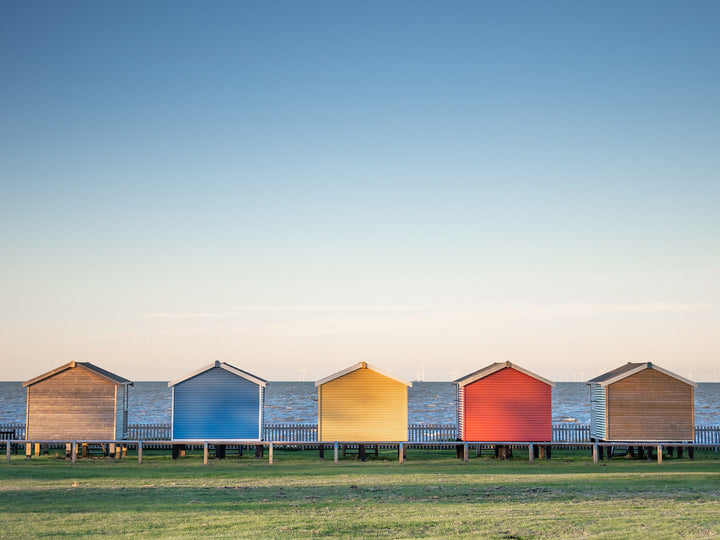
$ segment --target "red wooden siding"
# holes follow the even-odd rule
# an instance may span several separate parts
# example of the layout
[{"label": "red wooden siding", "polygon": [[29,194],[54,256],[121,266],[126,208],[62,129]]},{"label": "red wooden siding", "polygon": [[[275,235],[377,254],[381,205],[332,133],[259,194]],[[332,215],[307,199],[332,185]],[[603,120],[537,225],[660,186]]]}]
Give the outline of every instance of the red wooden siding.
[{"label": "red wooden siding", "polygon": [[552,440],[551,386],[512,368],[506,368],[464,386],[464,402],[461,409],[464,413],[461,439],[468,441],[548,441]]}]

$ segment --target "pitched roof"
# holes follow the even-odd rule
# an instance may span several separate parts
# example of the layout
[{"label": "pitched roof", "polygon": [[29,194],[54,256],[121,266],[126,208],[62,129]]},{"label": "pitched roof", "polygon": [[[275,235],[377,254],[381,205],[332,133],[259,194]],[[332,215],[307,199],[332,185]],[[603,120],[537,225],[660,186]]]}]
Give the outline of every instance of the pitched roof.
[{"label": "pitched roof", "polygon": [[517,365],[510,362],[496,362],[486,367],[453,381],[453,384],[457,384],[460,386],[464,386],[497,372],[503,369],[510,368],[514,369],[540,381],[555,387],[555,383]]},{"label": "pitched roof", "polygon": [[409,387],[412,387],[412,383],[373,366],[364,362],[360,362],[356,364],[336,373],[315,382],[316,387],[353,372],[362,369],[368,369],[404,384]]},{"label": "pitched roof", "polygon": [[588,381],[586,384],[598,384],[602,386],[606,386],[642,371],[646,369],[654,369],[680,381],[696,387],[697,383],[693,382],[654,364],[650,362],[635,363],[629,362],[628,363]]},{"label": "pitched roof", "polygon": [[70,369],[78,368],[83,369],[113,384],[120,385],[133,385],[131,381],[99,367],[89,362],[77,362],[73,361],[59,367],[34,378],[23,383],[24,387],[32,385]]},{"label": "pitched roof", "polygon": [[219,368],[259,385],[265,388],[267,381],[250,373],[224,362],[216,361],[207,365],[180,378],[168,383],[169,387],[173,386],[215,368]]}]

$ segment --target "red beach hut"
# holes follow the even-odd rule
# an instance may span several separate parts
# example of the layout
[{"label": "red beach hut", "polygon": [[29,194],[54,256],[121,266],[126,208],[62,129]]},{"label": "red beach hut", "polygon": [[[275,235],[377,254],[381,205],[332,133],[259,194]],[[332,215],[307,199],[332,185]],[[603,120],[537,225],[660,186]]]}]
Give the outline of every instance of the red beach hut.
[{"label": "red beach hut", "polygon": [[466,441],[527,442],[547,442],[552,440],[552,389],[554,383],[510,362],[492,364],[480,370],[453,381],[457,388],[457,422],[459,439]]}]

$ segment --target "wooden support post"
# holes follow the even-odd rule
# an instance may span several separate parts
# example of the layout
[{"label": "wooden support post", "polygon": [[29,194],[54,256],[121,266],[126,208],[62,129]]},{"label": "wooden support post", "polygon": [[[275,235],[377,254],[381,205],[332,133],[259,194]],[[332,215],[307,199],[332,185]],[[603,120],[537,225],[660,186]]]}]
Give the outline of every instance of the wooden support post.
[{"label": "wooden support post", "polygon": [[176,461],[179,457],[180,453],[180,445],[175,444],[171,444],[171,451],[172,459]]},{"label": "wooden support post", "polygon": [[683,452],[684,448],[682,446],[678,446],[680,447],[677,447],[677,456],[680,460],[683,456]]},{"label": "wooden support post", "polygon": [[374,447],[374,453],[377,458],[379,455],[379,444],[376,444]]},{"label": "wooden support post", "polygon": [[458,444],[457,446],[456,444],[456,458],[459,459],[463,459],[463,446],[462,444]]},{"label": "wooden support post", "polygon": [[6,462],[9,463],[10,463],[11,459],[11,446],[10,441],[9,439],[6,443]]},{"label": "wooden support post", "polygon": [[319,444],[318,447],[319,454],[319,458],[320,460],[324,460],[325,456],[325,445],[323,444]]},{"label": "wooden support post", "polygon": [[345,458],[346,456],[347,449],[347,445],[345,444],[343,444],[342,447],[342,457]]},{"label": "wooden support post", "polygon": [[358,456],[360,460],[364,462],[366,460],[365,449],[365,445],[361,444],[359,445],[358,446]]},{"label": "wooden support post", "polygon": [[528,447],[529,461],[529,462],[533,462],[534,460],[534,447],[533,443],[529,443]]},{"label": "wooden support post", "polygon": [[73,464],[77,463],[78,451],[78,443],[74,441],[72,444],[72,446],[71,459]]},{"label": "wooden support post", "polygon": [[142,464],[142,456],[143,450],[142,445],[142,441],[138,441],[137,449],[138,455],[138,464]]},{"label": "wooden support post", "polygon": [[206,465],[208,464],[209,450],[209,445],[207,441],[205,441],[203,446],[204,456],[204,464]]},{"label": "wooden support post", "polygon": [[114,451],[114,455],[115,459],[120,459],[122,455],[122,445],[115,445]]},{"label": "wooden support post", "polygon": [[40,443],[35,443],[34,448],[34,453],[36,457],[39,457],[41,452],[41,447]]},{"label": "wooden support post", "polygon": [[600,455],[599,453],[600,451],[597,443],[594,443],[592,449],[592,453],[593,461],[596,465],[598,463]]},{"label": "wooden support post", "polygon": [[663,458],[663,446],[664,445],[661,444],[657,445],[657,460],[658,464],[662,464]]},{"label": "wooden support post", "polygon": [[225,459],[226,455],[226,445],[220,444],[216,444],[214,445],[215,453],[215,458],[218,459]]},{"label": "wooden support post", "polygon": [[467,442],[465,442],[463,446],[463,460],[464,462],[468,462],[469,460],[469,446]]},{"label": "wooden support post", "polygon": [[87,458],[88,451],[88,447],[87,443],[82,443],[81,448],[81,457],[83,458]]},{"label": "wooden support post", "polygon": [[25,455],[26,459],[27,459],[31,458],[32,454],[32,444],[28,443],[26,443],[25,448]]},{"label": "wooden support post", "polygon": [[255,457],[256,459],[260,459],[263,457],[264,453],[264,446],[261,444],[255,446]]},{"label": "wooden support post", "polygon": [[672,458],[674,455],[675,451],[675,447],[671,446],[669,446],[667,450],[668,450],[668,456]]},{"label": "wooden support post", "polygon": [[549,460],[551,459],[551,453],[552,449],[551,445],[545,445],[542,447],[544,450],[544,459]]},{"label": "wooden support post", "polygon": [[[109,443],[107,453],[106,455],[108,455],[111,457],[116,458],[117,456],[117,447],[115,443]],[[104,448],[104,445],[100,445],[103,446]]]},{"label": "wooden support post", "polygon": [[403,464],[405,460],[405,452],[404,443],[400,442],[398,446],[398,459],[400,464]]},{"label": "wooden support post", "polygon": [[274,446],[272,441],[270,442],[269,443],[268,449],[269,461],[269,465],[272,465],[273,463]]},{"label": "wooden support post", "polygon": [[335,443],[334,441],[334,464],[338,464],[339,442],[338,444],[337,440]]},{"label": "wooden support post", "polygon": [[694,447],[690,446],[689,448],[688,446],[688,458],[691,460],[695,459],[694,458]]},{"label": "wooden support post", "polygon": [[652,461],[653,457],[653,447],[651,446],[647,446],[646,450],[647,454],[647,459],[648,461]]}]

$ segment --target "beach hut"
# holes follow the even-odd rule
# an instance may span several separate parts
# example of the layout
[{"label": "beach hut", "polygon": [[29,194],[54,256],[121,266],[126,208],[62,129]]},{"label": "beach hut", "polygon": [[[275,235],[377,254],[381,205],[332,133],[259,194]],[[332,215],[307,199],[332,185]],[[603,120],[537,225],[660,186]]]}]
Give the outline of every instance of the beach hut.
[{"label": "beach hut", "polygon": [[26,423],[26,439],[47,441],[100,440],[118,440],[127,438],[128,410],[128,388],[134,383],[87,362],[71,362],[23,383],[27,390]]},{"label": "beach hut", "polygon": [[318,390],[318,440],[323,441],[406,441],[408,437],[408,416],[407,391],[411,383],[383,371],[364,362],[360,362],[344,370],[329,376],[315,383]]},{"label": "beach hut", "polygon": [[552,441],[552,389],[554,383],[511,362],[492,364],[475,372],[453,381],[457,388],[457,415],[458,437],[466,441],[528,442]]},{"label": "beach hut", "polygon": [[649,362],[641,363],[629,363],[588,381],[591,392],[591,438],[600,441],[646,441],[691,442],[694,438],[694,389],[697,384]]},{"label": "beach hut", "polygon": [[179,440],[261,440],[263,435],[263,424],[264,394],[267,381],[224,362],[216,361],[168,384],[172,389],[172,440]]}]

